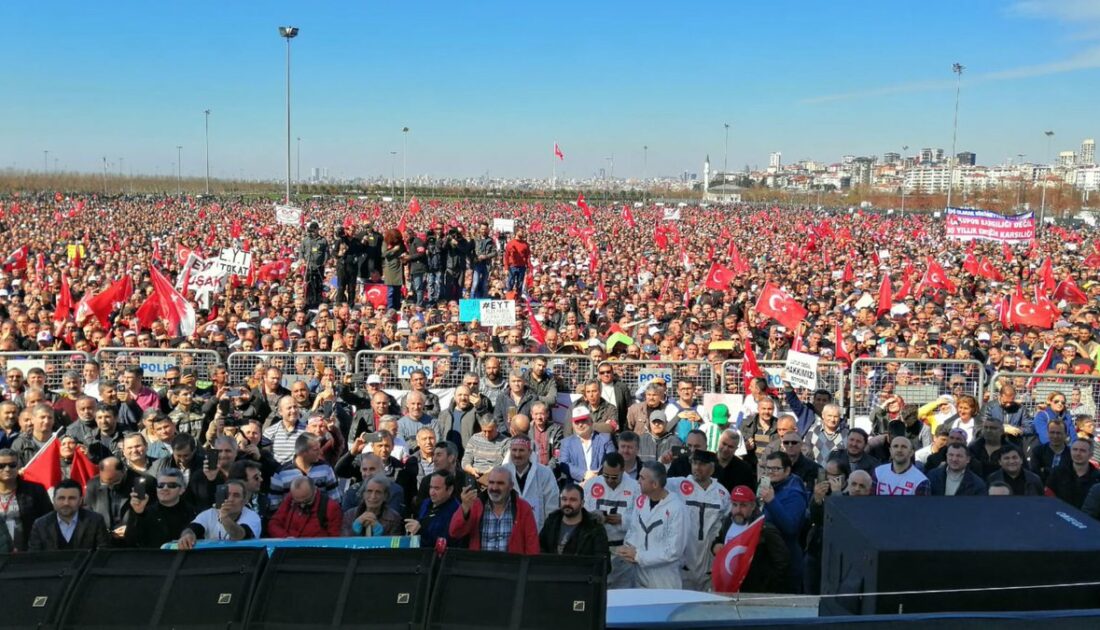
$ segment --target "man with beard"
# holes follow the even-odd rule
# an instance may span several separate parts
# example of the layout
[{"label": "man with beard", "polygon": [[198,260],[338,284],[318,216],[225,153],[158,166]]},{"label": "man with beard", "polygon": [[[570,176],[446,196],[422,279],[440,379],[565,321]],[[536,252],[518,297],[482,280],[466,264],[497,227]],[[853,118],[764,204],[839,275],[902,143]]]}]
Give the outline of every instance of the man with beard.
[{"label": "man with beard", "polygon": [[608,540],[604,529],[596,519],[583,507],[584,497],[584,490],[574,483],[568,483],[563,488],[560,495],[560,509],[551,513],[547,518],[540,536],[540,546],[543,553],[561,555],[608,556]]},{"label": "man with beard", "polygon": [[1024,406],[1016,401],[1016,387],[1008,382],[1001,386],[997,400],[988,402],[982,409],[980,416],[983,422],[987,420],[998,422],[1004,426],[1004,433],[1011,438],[1019,438],[1031,423],[1031,418]]},{"label": "man with beard", "polygon": [[[791,558],[789,551],[779,530],[772,523],[764,522],[750,568],[741,586],[740,592],[772,593],[789,591]],[[746,529],[760,516],[755,494],[749,486],[736,486],[730,494],[731,511],[723,520],[722,526],[711,547],[712,556],[718,554],[724,545]]]},{"label": "man with beard", "polygon": [[517,495],[512,487],[511,472],[499,465],[488,472],[487,489],[483,494],[468,486],[461,492],[461,508],[455,512],[449,527],[450,536],[456,538],[468,538],[469,549],[535,555],[539,553],[538,533],[533,512],[529,504]]}]

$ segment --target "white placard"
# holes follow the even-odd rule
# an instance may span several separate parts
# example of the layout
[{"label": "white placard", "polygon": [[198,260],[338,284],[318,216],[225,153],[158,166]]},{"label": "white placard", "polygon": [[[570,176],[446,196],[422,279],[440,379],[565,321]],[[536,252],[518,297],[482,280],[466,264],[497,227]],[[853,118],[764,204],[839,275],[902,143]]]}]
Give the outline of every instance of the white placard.
[{"label": "white placard", "polygon": [[515,219],[493,218],[493,231],[513,233],[515,229]]},{"label": "white placard", "polygon": [[301,209],[296,207],[283,205],[276,205],[275,210],[276,220],[279,225],[300,225],[302,213]]},{"label": "white placard", "polygon": [[878,255],[880,260],[886,260],[890,258],[890,251],[886,249],[882,249],[878,251]]},{"label": "white placard", "polygon": [[663,220],[668,221],[679,221],[681,218],[681,211],[679,207],[675,208],[663,208]]},{"label": "white placard", "polygon": [[788,380],[793,387],[813,390],[817,389],[817,369],[819,360],[817,356],[791,350],[788,351],[784,369]]},{"label": "white placard", "polygon": [[146,356],[144,355],[139,357],[139,365],[143,371],[144,376],[156,379],[165,377],[166,373],[169,369],[177,366],[176,358],[171,356]]},{"label": "white placard", "polygon": [[19,369],[23,375],[25,381],[28,371],[35,368],[45,370],[46,366],[46,359],[8,359],[6,362],[6,370]]},{"label": "white placard", "polygon": [[422,370],[428,379],[432,378],[434,370],[434,365],[430,362],[424,362],[414,359],[398,359],[398,372],[397,376],[399,380],[406,380],[411,378],[413,372],[417,370]]},{"label": "white placard", "polygon": [[242,278],[247,276],[250,270],[251,265],[252,253],[236,249],[228,248],[222,250],[218,258],[218,264],[224,275],[237,275]]},{"label": "white placard", "polygon": [[638,376],[639,389],[658,379],[664,380],[666,384],[671,385],[673,381],[673,377],[672,370],[667,368],[644,368],[639,371]]},{"label": "white placard", "polygon": [[515,300],[483,300],[480,305],[480,317],[479,324],[483,326],[512,326],[516,324],[515,311]]},{"label": "white placard", "polygon": [[[192,251],[184,267],[177,280],[176,288],[183,293],[187,291],[194,291],[197,297],[208,293],[219,292],[223,289],[226,276],[221,267],[218,258],[199,259]],[[182,286],[183,281],[186,277],[187,286]]]}]

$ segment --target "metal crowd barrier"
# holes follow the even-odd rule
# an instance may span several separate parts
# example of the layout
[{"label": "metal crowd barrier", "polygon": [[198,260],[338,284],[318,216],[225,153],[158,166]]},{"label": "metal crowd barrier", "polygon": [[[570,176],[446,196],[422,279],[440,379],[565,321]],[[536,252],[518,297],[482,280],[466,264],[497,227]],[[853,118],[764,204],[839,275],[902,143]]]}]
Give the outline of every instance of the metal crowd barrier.
[{"label": "metal crowd barrier", "polygon": [[262,379],[262,371],[270,367],[276,367],[283,371],[283,384],[287,385],[300,380],[309,380],[320,377],[325,368],[333,368],[337,378],[350,371],[354,371],[354,364],[347,354],[340,352],[234,352],[228,356],[227,367],[231,384],[248,384],[257,379]]},{"label": "metal crowd barrier", "polygon": [[396,351],[379,351],[365,350],[357,353],[355,359],[356,383],[362,383],[368,375],[376,374],[382,379],[384,388],[408,389],[408,378],[413,371],[419,369],[424,371],[428,379],[428,388],[453,388],[461,384],[463,375],[476,371],[477,362],[472,354],[458,353],[439,353]]},{"label": "metal crowd barrier", "polygon": [[29,351],[27,352],[0,352],[0,373],[6,378],[7,371],[11,368],[17,367],[22,371],[25,380],[29,370],[37,367],[43,369],[46,375],[46,387],[50,389],[61,389],[63,373],[69,370],[81,371],[84,363],[92,357],[88,354],[78,351]]},{"label": "metal crowd barrier", "polygon": [[591,359],[586,355],[562,354],[514,353],[487,353],[481,355],[477,365],[477,372],[480,376],[484,376],[484,362],[490,358],[499,359],[501,364],[501,372],[506,378],[511,369],[519,369],[526,373],[533,359],[539,357],[547,359],[547,368],[558,381],[558,388],[560,393],[579,393],[580,386],[587,380],[596,376]]},{"label": "metal crowd barrier", "polygon": [[1033,416],[1039,411],[1047,407],[1047,400],[1050,394],[1061,393],[1067,400],[1066,409],[1075,415],[1086,414],[1095,417],[1100,401],[1100,376],[1091,375],[1064,374],[1053,372],[1034,374],[1027,372],[996,372],[990,380],[989,391],[989,399],[995,401],[1001,388],[1005,383],[1010,383],[1016,387],[1016,401],[1023,406],[1029,416]]},{"label": "metal crowd barrier", "polygon": [[986,374],[983,365],[976,360],[885,358],[860,358],[855,360],[849,377],[850,389],[848,401],[850,420],[859,417],[869,417],[886,392],[901,396],[905,403],[920,405],[931,401],[944,394],[957,396],[965,394],[974,396],[981,404],[985,390]]},{"label": "metal crowd barrier", "polygon": [[[825,389],[833,393],[835,401],[844,409],[848,400],[847,381],[847,367],[845,363],[820,361],[818,365],[818,389]],[[724,393],[746,395],[743,384],[742,359],[722,361],[720,390]],[[786,362],[777,360],[760,360],[757,365],[770,375],[769,384],[776,388],[782,387],[779,376]],[[798,390],[799,397],[805,402],[812,402],[813,391],[806,390]]]},{"label": "metal crowd barrier", "polygon": [[707,393],[717,392],[717,385],[720,379],[711,363],[704,360],[682,360],[678,361],[654,359],[648,360],[620,360],[614,359],[600,363],[612,365],[619,379],[628,385],[632,393],[636,393],[640,389],[656,378],[661,378],[670,384],[670,399],[674,398],[675,383],[686,379],[696,385],[698,392]]},{"label": "metal crowd barrier", "polygon": [[128,367],[141,367],[143,371],[143,382],[147,385],[159,384],[168,368],[194,369],[199,380],[209,380],[215,368],[222,365],[222,358],[215,350],[150,348],[104,348],[97,351],[95,355],[101,366],[101,378],[116,379]]}]

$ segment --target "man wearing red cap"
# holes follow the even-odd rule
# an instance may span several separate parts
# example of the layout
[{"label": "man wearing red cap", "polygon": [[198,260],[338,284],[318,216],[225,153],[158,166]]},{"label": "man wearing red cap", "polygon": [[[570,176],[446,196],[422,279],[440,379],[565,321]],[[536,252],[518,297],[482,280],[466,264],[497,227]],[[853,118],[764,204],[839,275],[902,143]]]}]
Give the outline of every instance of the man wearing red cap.
[{"label": "man wearing red cap", "polygon": [[[757,592],[774,593],[789,590],[790,582],[790,553],[779,531],[772,523],[764,522],[760,538],[753,556],[752,564],[741,586],[740,592]],[[713,540],[710,559],[719,552],[726,543],[745,530],[760,516],[755,494],[749,486],[739,485],[730,492],[731,512],[725,516],[717,537]]]}]

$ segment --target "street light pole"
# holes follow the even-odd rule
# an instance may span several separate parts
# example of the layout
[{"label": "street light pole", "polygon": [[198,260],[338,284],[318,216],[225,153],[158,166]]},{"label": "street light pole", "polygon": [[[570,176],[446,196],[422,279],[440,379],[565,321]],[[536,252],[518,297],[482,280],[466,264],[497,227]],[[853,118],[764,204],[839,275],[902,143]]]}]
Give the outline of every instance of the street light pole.
[{"label": "street light pole", "polygon": [[296,176],[296,194],[300,195],[301,174],[300,170],[301,144],[301,137],[297,137],[297,148],[296,146],[297,153]]},{"label": "street light pole", "polygon": [[395,186],[396,182],[395,177],[395,160],[397,152],[395,151],[390,151],[391,159],[391,198],[395,196]]},{"label": "street light pole", "polygon": [[286,140],[286,175],[285,204],[290,205],[291,169],[291,103],[290,80],[291,56],[291,40],[298,35],[299,31],[297,27],[289,26],[284,27],[279,27],[280,36],[285,37],[287,44],[286,69],[286,125],[287,129]]},{"label": "street light pole", "polygon": [[48,170],[48,158],[49,152],[48,150],[44,150],[44,175],[48,175],[49,171]]},{"label": "street light pole", "polygon": [[725,149],[724,153],[723,174],[728,173],[728,150],[729,130],[730,126],[729,123],[724,123],[725,133]]},{"label": "street light pole", "polygon": [[[905,214],[905,208],[906,188],[904,176],[902,177],[901,194],[901,214]],[[905,152],[909,148],[908,145],[902,145],[902,152],[900,164],[901,168],[904,168],[905,160]]]},{"label": "street light pole", "polygon": [[404,140],[403,157],[403,204],[407,199],[407,140],[409,129],[406,125],[402,130]]},{"label": "street light pole", "polygon": [[648,194],[648,145],[644,145],[643,150],[643,204],[647,206]]},{"label": "street light pole", "polygon": [[210,173],[209,150],[209,117],[212,110],[209,109],[204,110],[205,124],[205,165],[206,169],[205,180],[205,194],[210,196]]},{"label": "street light pole", "polygon": [[181,182],[182,166],[182,146],[177,144],[177,196],[182,198],[182,186]]},{"label": "street light pole", "polygon": [[[1042,226],[1045,215],[1045,196],[1046,198],[1048,176],[1044,176],[1041,195],[1041,206],[1039,224],[1040,228]],[[1051,138],[1055,135],[1053,131],[1049,130],[1044,132],[1047,140],[1046,153],[1045,157],[1052,172],[1053,169],[1050,163],[1050,150]]]},{"label": "street light pole", "polygon": [[949,172],[947,198],[946,206],[950,209],[953,187],[953,177],[955,161],[959,99],[961,84],[961,76],[966,67],[957,62],[952,65],[952,70],[957,76],[954,115],[952,145],[951,154],[949,157]]},{"label": "street light pole", "polygon": [[1025,154],[1017,154],[1017,180],[1018,182],[1016,194],[1016,202],[1015,204],[1017,210],[1020,206],[1020,200],[1023,181],[1023,176],[1021,168],[1023,164],[1022,160]]}]

